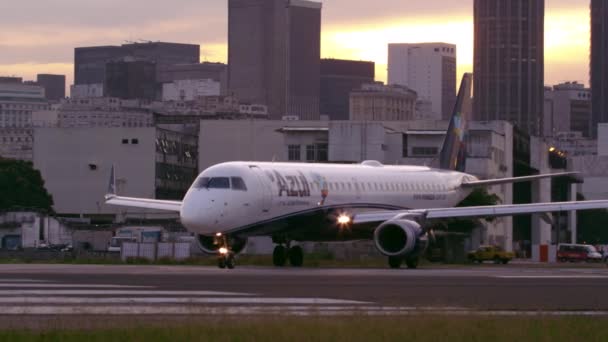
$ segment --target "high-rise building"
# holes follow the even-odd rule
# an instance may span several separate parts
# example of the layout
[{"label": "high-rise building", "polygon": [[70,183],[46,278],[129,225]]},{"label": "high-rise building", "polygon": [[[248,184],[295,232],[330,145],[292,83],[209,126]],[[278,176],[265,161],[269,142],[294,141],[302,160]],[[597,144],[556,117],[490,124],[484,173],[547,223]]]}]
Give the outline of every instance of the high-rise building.
[{"label": "high-rise building", "polygon": [[120,61],[113,61],[106,64],[104,90],[105,95],[109,97],[114,97],[122,99],[141,99],[154,100],[156,97],[156,63],[145,60],[133,60],[128,59]]},{"label": "high-rise building", "polygon": [[204,63],[188,64],[176,64],[159,68],[158,73],[157,82],[164,84],[182,80],[193,80],[210,79],[220,83],[220,93],[225,96],[228,92],[227,87],[227,65],[223,63],[218,63],[202,62]]},{"label": "high-rise building", "polygon": [[13,79],[6,79],[7,82],[0,82],[0,157],[13,159],[28,160],[32,160],[32,111],[43,110],[49,109],[48,102],[45,97],[45,92],[43,87],[36,85],[24,84]]},{"label": "high-rise building", "polygon": [[503,120],[511,122],[527,133],[534,135],[540,134],[543,116],[544,78],[544,0],[474,0],[474,9],[475,40],[474,47],[474,119],[480,121]]},{"label": "high-rise building", "polygon": [[583,137],[590,137],[592,132],[591,117],[591,94],[590,89],[584,87],[584,85],[576,82],[567,82],[550,87],[545,88],[545,99],[543,127],[542,135],[546,137],[555,137],[558,133],[571,132],[580,132]]},{"label": "high-rise building", "polygon": [[320,67],[320,113],[327,116],[332,120],[349,120],[349,104],[350,92],[359,88],[364,84],[373,83],[375,76],[375,62],[329,59],[322,59]]},{"label": "high-rise building", "polygon": [[592,136],[597,138],[598,124],[608,122],[608,66],[606,62],[608,59],[608,3],[603,0],[591,0],[591,41],[590,78],[592,98]]},{"label": "high-rise building", "polygon": [[388,53],[388,83],[406,86],[417,92],[419,100],[431,102],[431,118],[448,120],[451,116],[456,100],[456,46],[452,44],[440,43],[422,43],[420,44],[389,44]]},{"label": "high-rise building", "polygon": [[83,84],[105,84],[105,71],[106,63],[128,57],[155,62],[159,68],[170,65],[179,64],[191,64],[200,62],[200,46],[192,44],[168,43],[164,42],[149,42],[145,43],[138,43],[126,44],[119,46],[109,46],[83,47],[75,48],[74,69],[74,84],[78,85]]},{"label": "high-rise building", "polygon": [[228,0],[229,28],[228,36],[229,91],[238,97],[241,101],[267,105],[269,109],[270,118],[279,119],[285,116],[295,116],[305,120],[319,119],[320,57],[321,3],[302,0]]},{"label": "high-rise building", "polygon": [[360,121],[406,121],[414,119],[417,96],[416,92],[404,86],[396,85],[392,85],[386,86],[381,83],[363,84],[360,89],[351,92],[350,97],[350,119]]},{"label": "high-rise building", "polygon": [[36,83],[44,88],[47,100],[54,101],[58,101],[65,98],[66,79],[65,75],[41,74],[38,74]]}]

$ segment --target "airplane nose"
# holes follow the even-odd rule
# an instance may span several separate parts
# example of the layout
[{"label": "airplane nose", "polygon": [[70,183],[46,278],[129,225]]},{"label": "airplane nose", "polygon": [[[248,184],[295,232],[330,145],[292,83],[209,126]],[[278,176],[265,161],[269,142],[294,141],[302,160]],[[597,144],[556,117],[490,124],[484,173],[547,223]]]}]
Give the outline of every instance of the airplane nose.
[{"label": "airplane nose", "polygon": [[181,223],[187,228],[192,230],[195,229],[202,224],[203,215],[206,208],[202,208],[203,204],[202,200],[198,194],[190,191],[186,195],[182,203],[180,214]]}]

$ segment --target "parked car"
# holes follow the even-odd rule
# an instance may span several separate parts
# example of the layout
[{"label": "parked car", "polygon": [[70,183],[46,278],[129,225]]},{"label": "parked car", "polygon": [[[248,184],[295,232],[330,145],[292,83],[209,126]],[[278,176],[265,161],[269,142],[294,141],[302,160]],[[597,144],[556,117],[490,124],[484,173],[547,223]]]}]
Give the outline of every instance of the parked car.
[{"label": "parked car", "polygon": [[561,262],[572,262],[579,261],[594,262],[598,262],[602,261],[602,254],[599,253],[594,246],[590,245],[582,244],[559,244],[557,252],[557,260]]},{"label": "parked car", "polygon": [[514,253],[510,252],[504,251],[501,247],[493,245],[484,245],[486,246],[481,246],[476,250],[470,251],[467,255],[469,260],[473,262],[477,262],[481,263],[484,261],[488,261],[490,260],[497,264],[499,263],[506,264],[514,258]]}]

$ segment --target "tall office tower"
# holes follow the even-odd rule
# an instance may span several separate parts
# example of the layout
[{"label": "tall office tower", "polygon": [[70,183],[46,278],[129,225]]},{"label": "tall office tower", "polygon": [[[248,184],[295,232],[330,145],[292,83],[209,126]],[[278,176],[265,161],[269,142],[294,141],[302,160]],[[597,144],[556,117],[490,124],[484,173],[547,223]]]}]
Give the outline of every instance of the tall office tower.
[{"label": "tall office tower", "polygon": [[389,44],[388,53],[388,83],[406,86],[417,92],[419,100],[431,103],[431,118],[449,120],[456,101],[456,46],[452,44],[440,43],[422,43],[420,44]]},{"label": "tall office tower", "polygon": [[123,61],[113,61],[106,64],[104,90],[105,96],[123,99],[141,99],[154,100],[156,96],[156,63],[145,60],[134,60],[126,57]]},{"label": "tall office tower", "polygon": [[544,79],[544,0],[474,0],[474,9],[475,40],[474,49],[474,119],[479,121],[502,120],[512,122],[525,132],[534,135],[540,135],[543,117]]},{"label": "tall office tower", "polygon": [[192,44],[169,43],[163,42],[148,42],[144,43],[134,43],[117,46],[80,47],[75,49],[74,68],[74,84],[78,85],[85,84],[105,84],[105,71],[106,63],[127,57],[131,57],[156,63],[159,68],[176,64],[188,64],[200,62],[200,46]]},{"label": "tall office tower", "polygon": [[296,116],[303,120],[314,120],[319,118],[320,52],[321,3],[302,0],[229,0],[229,22],[228,85],[229,91],[238,97],[240,101],[268,105],[270,119],[281,119],[284,115]]},{"label": "tall office tower", "polygon": [[592,136],[596,139],[598,130],[598,124],[608,122],[608,19],[608,3],[604,0],[591,0],[591,47],[590,70],[590,78],[592,98]]},{"label": "tall office tower", "polygon": [[320,86],[320,110],[322,115],[326,115],[332,120],[349,120],[349,101],[351,91],[360,89],[363,84],[373,83],[375,76],[375,62],[330,59],[321,59]]},{"label": "tall office tower", "polygon": [[58,101],[65,98],[65,93],[66,79],[65,75],[42,74],[38,74],[36,83],[44,88],[47,100],[54,101]]}]

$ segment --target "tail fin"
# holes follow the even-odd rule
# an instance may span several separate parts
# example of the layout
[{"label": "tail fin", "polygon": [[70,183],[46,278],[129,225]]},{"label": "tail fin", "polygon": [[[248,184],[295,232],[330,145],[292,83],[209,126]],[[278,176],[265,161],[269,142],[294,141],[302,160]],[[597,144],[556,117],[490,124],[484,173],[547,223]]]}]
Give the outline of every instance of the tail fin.
[{"label": "tail fin", "polygon": [[468,123],[471,117],[472,105],[471,93],[472,89],[472,73],[466,73],[463,77],[452,116],[440,156],[440,168],[446,170],[465,171],[466,155],[466,148],[465,141],[468,130]]},{"label": "tail fin", "polygon": [[109,196],[116,195],[116,190],[115,173],[115,169],[114,165],[112,165],[109,182],[106,195]]}]

